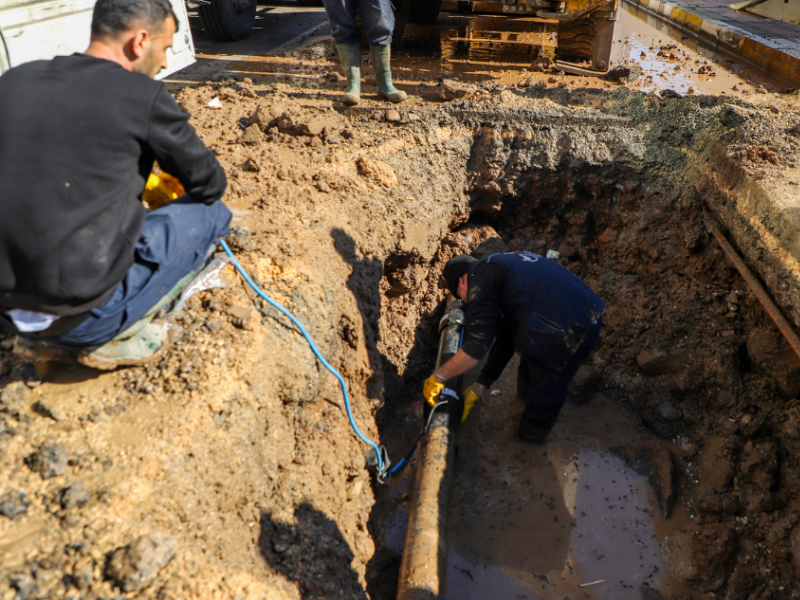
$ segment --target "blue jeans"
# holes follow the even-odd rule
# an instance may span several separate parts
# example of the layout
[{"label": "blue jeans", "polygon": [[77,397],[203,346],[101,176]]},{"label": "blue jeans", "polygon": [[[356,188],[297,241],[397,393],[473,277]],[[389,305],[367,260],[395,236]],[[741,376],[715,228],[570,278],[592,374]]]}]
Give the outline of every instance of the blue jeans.
[{"label": "blue jeans", "polygon": [[232,212],[220,201],[207,205],[194,202],[187,196],[183,196],[147,214],[143,229],[135,248],[133,264],[110,298],[101,306],[92,310],[90,317],[75,328],[59,336],[44,339],[63,345],[82,347],[99,345],[110,340],[139,320],[188,273],[201,267],[209,251],[219,238],[228,235]]},{"label": "blue jeans", "polygon": [[369,45],[386,46],[391,44],[395,20],[390,0],[323,0],[324,4],[331,26],[333,38],[337,44],[360,44],[362,39],[360,26],[356,18],[358,12]]},{"label": "blue jeans", "polygon": [[564,369],[559,374],[546,369],[533,360],[527,360],[523,357],[519,366],[517,384],[517,397],[524,400],[526,404],[523,417],[530,422],[540,428],[548,430],[552,429],[565,402],[569,384],[581,365],[590,355],[597,343],[603,323],[599,319],[588,332],[583,344],[574,354]]}]

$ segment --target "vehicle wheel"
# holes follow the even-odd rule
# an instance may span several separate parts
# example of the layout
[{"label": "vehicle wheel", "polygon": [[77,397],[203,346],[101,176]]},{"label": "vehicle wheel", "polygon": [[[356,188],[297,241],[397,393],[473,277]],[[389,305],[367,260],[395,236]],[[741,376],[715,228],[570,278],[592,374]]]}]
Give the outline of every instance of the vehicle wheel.
[{"label": "vehicle wheel", "polygon": [[408,16],[408,20],[415,23],[428,24],[434,23],[437,19],[440,13],[442,0],[410,0],[410,8]]},{"label": "vehicle wheel", "polygon": [[198,8],[198,12],[204,30],[214,41],[237,41],[247,38],[251,34],[254,23],[257,6],[257,0],[210,0],[210,4],[203,5]]}]

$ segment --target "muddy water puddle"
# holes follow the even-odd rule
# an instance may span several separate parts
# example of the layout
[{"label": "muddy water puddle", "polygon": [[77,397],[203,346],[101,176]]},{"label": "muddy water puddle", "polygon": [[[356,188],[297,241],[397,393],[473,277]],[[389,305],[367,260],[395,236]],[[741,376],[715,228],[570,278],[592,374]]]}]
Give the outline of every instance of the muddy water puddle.
[{"label": "muddy water puddle", "polygon": [[[664,518],[646,481],[608,450],[615,447],[666,444],[641,430],[639,420],[625,413],[599,393],[587,405],[566,407],[546,446],[533,446],[516,440],[515,433],[522,405],[515,397],[515,369],[512,364],[459,432],[456,469],[448,515],[449,557],[446,598],[464,600],[484,598],[546,600],[566,597],[605,600],[639,600],[643,584],[658,590],[666,597],[676,592],[691,590],[670,576],[660,557],[660,541],[669,533],[689,524],[687,508],[679,502],[670,518]],[[394,552],[402,552],[412,469],[407,469],[400,480],[393,482],[392,494],[403,501],[382,541]]]}]

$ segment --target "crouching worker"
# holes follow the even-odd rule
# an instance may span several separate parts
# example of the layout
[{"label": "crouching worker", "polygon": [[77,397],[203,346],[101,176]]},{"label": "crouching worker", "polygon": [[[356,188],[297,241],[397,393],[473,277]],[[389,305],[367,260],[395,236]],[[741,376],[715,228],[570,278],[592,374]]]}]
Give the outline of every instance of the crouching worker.
[{"label": "crouching worker", "polygon": [[[227,180],[213,153],[207,149],[163,84],[152,79],[164,66],[178,23],[168,0],[99,0],[94,9],[90,45],[85,53],[19,65],[0,78],[0,319],[18,332],[16,351],[30,358],[54,359],[70,356],[90,366],[107,369],[122,365],[140,364],[159,352],[167,343],[163,328],[149,321],[171,301],[203,265],[219,238],[228,234],[231,212],[220,202]],[[140,198],[155,160],[184,186],[186,194],[148,214]]]},{"label": "crouching worker", "polygon": [[445,265],[444,274],[449,292],[466,302],[467,314],[462,348],[424,383],[424,396],[431,406],[447,381],[475,367],[488,352],[486,364],[476,382],[465,391],[462,421],[466,418],[473,405],[498,378],[516,351],[520,356],[517,384],[517,397],[526,404],[518,429],[520,439],[537,444],[543,443],[554,425],[566,398],[568,385],[582,363],[589,356],[598,340],[601,328],[601,314],[605,305],[583,281],[558,264],[541,256],[526,252],[512,252],[487,256],[480,260],[464,255],[453,258]]}]

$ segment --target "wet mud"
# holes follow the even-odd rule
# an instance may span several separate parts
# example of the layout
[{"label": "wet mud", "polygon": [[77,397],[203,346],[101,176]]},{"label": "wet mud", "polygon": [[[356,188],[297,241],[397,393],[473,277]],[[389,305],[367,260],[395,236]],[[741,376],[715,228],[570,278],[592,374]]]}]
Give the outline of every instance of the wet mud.
[{"label": "wet mud", "polygon": [[[433,365],[442,300],[441,268],[456,252],[556,251],[561,263],[588,282],[608,304],[603,335],[547,448],[534,450],[514,440],[513,366],[461,430],[452,510],[451,597],[485,597],[487,588],[536,597],[634,598],[646,583],[648,598],[795,598],[799,556],[800,363],[703,226],[722,184],[711,175],[731,173],[755,186],[786,185],[799,162],[797,95],[754,94],[749,98],[651,94],[596,80],[587,90],[564,81],[529,85],[460,81],[457,95],[432,79],[437,98],[419,95],[403,106],[386,106],[366,91],[362,106],[345,110],[339,103],[343,87],[335,63],[320,57],[239,60],[231,78],[173,89],[199,133],[227,170],[230,184],[224,200],[237,214],[229,243],[260,286],[298,315],[327,358],[346,378],[360,429],[400,457],[422,426],[419,392]],[[0,340],[0,598],[268,598],[392,598],[399,560],[393,526],[410,489],[375,487],[359,442],[350,429],[336,380],[322,371],[300,335],[226,268],[229,286],[197,295],[174,321],[181,333],[175,346],[155,364],[106,374],[78,368],[33,366],[10,355],[11,337]]]}]

